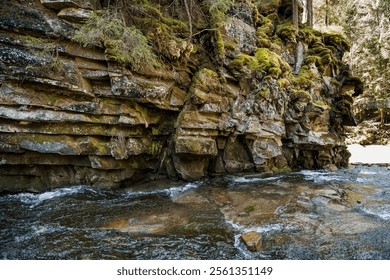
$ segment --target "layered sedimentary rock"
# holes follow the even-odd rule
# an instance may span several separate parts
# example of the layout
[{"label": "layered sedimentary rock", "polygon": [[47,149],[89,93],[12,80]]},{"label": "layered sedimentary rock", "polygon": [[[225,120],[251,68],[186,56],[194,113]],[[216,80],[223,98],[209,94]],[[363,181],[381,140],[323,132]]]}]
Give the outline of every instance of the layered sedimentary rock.
[{"label": "layered sedimentary rock", "polygon": [[[103,46],[92,48],[82,47],[71,38],[95,10],[104,8],[103,1],[5,0],[0,10],[0,191],[36,191],[73,184],[88,184],[98,187],[125,187],[135,182],[165,177],[175,179],[196,180],[205,176],[247,172],[279,172],[299,168],[320,168],[330,164],[340,167],[348,163],[349,154],[344,143],[344,125],[354,125],[354,119],[351,112],[352,97],[348,93],[351,88],[358,91],[361,85],[345,72],[341,60],[349,45],[338,34],[323,34],[303,26],[298,31],[293,28],[288,1],[239,1],[231,6],[218,32],[204,30],[189,40],[168,40],[167,57],[178,61],[183,57],[189,58],[186,63],[164,61],[165,65],[161,70],[149,71],[129,67],[112,60]],[[158,49],[160,43],[150,42]]]}]

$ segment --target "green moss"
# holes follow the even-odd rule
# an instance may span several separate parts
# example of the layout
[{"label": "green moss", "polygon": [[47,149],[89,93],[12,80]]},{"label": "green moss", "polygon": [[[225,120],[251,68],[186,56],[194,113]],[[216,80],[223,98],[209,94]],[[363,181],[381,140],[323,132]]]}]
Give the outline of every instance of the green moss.
[{"label": "green moss", "polygon": [[330,82],[331,84],[337,86],[341,86],[341,85],[340,81],[336,80],[337,79],[332,79]]},{"label": "green moss", "polygon": [[158,66],[159,64],[157,58],[148,42],[147,38],[137,29],[133,26],[126,26],[124,21],[118,18],[108,10],[94,11],[91,16],[81,28],[74,33],[73,40],[81,44],[85,47],[101,46],[105,46],[107,58],[125,64],[131,64],[134,69],[138,69],[147,63],[149,65]]},{"label": "green moss", "polygon": [[147,15],[147,18],[153,18],[159,21],[160,23],[165,24],[169,26],[174,30],[178,32],[181,31],[188,31],[188,27],[186,23],[182,21],[164,16],[161,11],[158,4],[157,6],[156,6],[148,1],[143,1],[143,2],[139,7],[141,10],[143,14]]},{"label": "green moss", "polygon": [[269,35],[267,35],[262,27],[260,27],[259,29],[258,27],[256,34],[261,47],[268,48],[271,46],[271,41],[269,39]]},{"label": "green moss", "polygon": [[325,33],[323,34],[324,42],[325,44],[331,46],[332,46],[339,50],[343,52],[348,51],[350,50],[351,46],[348,40],[340,34],[336,33]]},{"label": "green moss", "polygon": [[303,41],[307,43],[310,47],[311,46],[317,43],[321,43],[322,39],[322,33],[309,27],[306,26],[300,29],[299,30],[299,34],[302,39],[303,37]]},{"label": "green moss", "polygon": [[194,51],[194,46],[187,41],[181,38],[174,36],[175,32],[173,28],[167,24],[163,23],[158,19],[154,18],[149,18],[133,17],[132,20],[136,26],[141,26],[147,37],[149,41],[153,42],[153,49],[159,54],[171,61],[179,59],[186,60]]},{"label": "green moss", "polygon": [[220,28],[224,25],[226,12],[230,9],[231,5],[235,2],[232,0],[216,0],[218,1],[213,1],[209,8],[209,12],[211,16],[211,28],[215,29],[214,34],[214,46],[216,50],[217,63],[223,64],[225,57],[225,45]]},{"label": "green moss", "polygon": [[269,39],[265,38],[258,38],[259,46],[261,46],[263,48],[270,48],[272,43],[271,42]]},{"label": "green moss", "polygon": [[219,29],[215,31],[216,45],[216,51],[217,59],[220,63],[224,63],[223,62],[225,58],[225,44],[222,35],[221,31]]},{"label": "green moss", "polygon": [[276,35],[275,35],[271,37],[271,41],[275,44],[279,46],[283,46],[283,41]]},{"label": "green moss", "polygon": [[219,77],[217,73],[207,68],[203,68],[195,74],[189,91],[195,103],[200,104],[206,102],[210,92],[219,92],[221,87]]},{"label": "green moss", "polygon": [[277,54],[265,48],[258,48],[256,51],[254,56],[250,56],[245,54],[241,54],[237,55],[235,59],[228,66],[234,69],[239,70],[244,67],[247,67],[257,73],[261,73],[272,78],[277,78],[283,75],[287,76],[291,71],[290,66]]},{"label": "green moss", "polygon": [[292,80],[293,84],[299,88],[309,88],[312,86],[315,74],[310,70],[308,66],[303,66],[300,71],[299,75],[298,76],[293,78]]},{"label": "green moss", "polygon": [[276,174],[284,173],[288,173],[292,172],[292,168],[288,166],[285,166],[281,168],[279,168],[275,166],[272,169],[272,171]]},{"label": "green moss", "polygon": [[306,57],[305,60],[305,64],[318,64],[320,62],[320,58],[318,56],[310,55]]},{"label": "green moss", "polygon": [[25,36],[21,36],[18,38],[22,43],[22,44],[28,48],[41,49],[53,49],[57,46],[52,42],[51,42],[48,40],[40,38],[34,37],[27,35]]},{"label": "green moss", "polygon": [[326,110],[330,108],[329,104],[322,100],[317,100],[312,103],[313,106],[322,108],[322,109]]},{"label": "green moss", "polygon": [[282,0],[258,0],[257,2],[256,0],[258,10],[260,14],[267,15],[271,14],[278,10],[278,9],[282,2]]},{"label": "green moss", "polygon": [[292,91],[291,99],[292,101],[296,101],[311,102],[312,101],[312,97],[310,93],[304,90],[300,90],[292,89],[291,91]]},{"label": "green moss", "polygon": [[278,77],[282,74],[282,70],[280,68],[274,67],[270,67],[268,71],[268,73],[272,76],[277,78]]},{"label": "green moss", "polygon": [[256,33],[257,37],[260,38],[264,38],[268,39],[268,36],[259,28]]},{"label": "green moss", "polygon": [[272,51],[276,53],[281,53],[282,51],[282,50],[281,46],[275,43],[271,42],[270,46],[269,47],[270,51]]},{"label": "green moss", "polygon": [[158,153],[159,155],[162,149],[162,143],[158,142],[152,141],[151,150],[151,154],[154,156],[158,155]]},{"label": "green moss", "polygon": [[277,80],[277,82],[280,88],[284,88],[284,89],[290,86],[291,84],[290,80],[289,80],[286,78],[281,78]]},{"label": "green moss", "polygon": [[273,20],[272,20],[268,17],[267,17],[260,15],[259,17],[259,21],[260,27],[258,27],[257,31],[259,32],[263,32],[267,37],[272,36],[272,35],[274,31],[274,27]]},{"label": "green moss", "polygon": [[260,96],[265,99],[268,100],[270,96],[270,91],[268,87],[264,87],[256,94],[259,96]]},{"label": "green moss", "polygon": [[272,64],[273,61],[270,53],[268,49],[264,48],[258,48],[255,54],[255,58],[257,59],[259,67],[263,70],[266,70],[273,66],[278,66]]},{"label": "green moss", "polygon": [[276,26],[276,33],[283,41],[288,42],[296,42],[297,31],[292,23],[293,22],[287,21],[289,22],[282,23]]},{"label": "green moss", "polygon": [[211,16],[210,18],[212,28],[217,28],[217,29],[223,26],[225,21],[225,15],[226,13],[230,8],[234,1],[232,0],[216,0],[218,1],[214,1],[210,2],[212,3],[209,8],[209,12]]},{"label": "green moss", "polygon": [[229,42],[225,42],[224,45],[225,49],[228,50],[235,51],[237,48],[235,44]]},{"label": "green moss", "polygon": [[244,208],[244,212],[249,213],[250,213],[256,210],[256,207],[253,205],[249,205]]},{"label": "green moss", "polygon": [[229,67],[239,70],[245,66],[247,66],[251,69],[256,70],[258,67],[258,62],[256,58],[252,56],[250,56],[246,54],[240,53],[235,58],[229,65]]},{"label": "green moss", "polygon": [[305,62],[306,65],[311,64],[315,64],[320,72],[324,73],[323,72],[327,69],[333,72],[337,72],[337,68],[341,66],[342,62],[337,57],[339,51],[343,52],[349,50],[350,46],[347,40],[339,34],[331,34],[319,32],[312,29],[308,27],[305,27],[298,31],[300,35],[309,46],[308,56],[306,57]]}]

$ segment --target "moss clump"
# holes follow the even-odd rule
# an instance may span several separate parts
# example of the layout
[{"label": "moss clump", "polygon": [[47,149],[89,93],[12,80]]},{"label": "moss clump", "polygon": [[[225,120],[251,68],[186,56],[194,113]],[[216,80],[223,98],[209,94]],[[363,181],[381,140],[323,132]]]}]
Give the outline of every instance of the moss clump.
[{"label": "moss clump", "polygon": [[132,26],[126,26],[125,22],[114,15],[108,10],[102,10],[100,11],[95,11],[87,21],[73,36],[73,40],[81,44],[85,47],[101,46],[106,49],[107,58],[113,60],[126,64],[131,64],[134,69],[138,69],[146,63],[149,65],[158,66],[159,64],[155,55],[152,50],[152,47],[148,44],[148,40],[141,32],[141,31]]},{"label": "moss clump", "polygon": [[317,100],[315,101],[311,104],[315,107],[318,107],[324,110],[326,110],[330,108],[329,104],[322,100]]},{"label": "moss clump", "polygon": [[305,102],[307,103],[312,101],[312,97],[310,93],[304,90],[297,90],[293,89],[292,91],[291,98],[292,101],[296,101]]},{"label": "moss clump", "polygon": [[131,15],[140,18],[149,19],[153,19],[158,20],[159,23],[164,24],[168,26],[175,32],[188,32],[188,27],[186,23],[180,20],[174,19],[169,17],[165,17],[161,11],[160,5],[153,4],[146,0],[140,1],[132,1],[137,3],[133,3],[129,9],[130,12],[134,14]]},{"label": "moss clump", "polygon": [[235,2],[232,0],[219,0],[215,1],[212,1],[212,3],[209,8],[209,14],[210,12],[213,27],[222,27],[224,23],[225,15],[230,8],[231,6]]},{"label": "moss clump", "polygon": [[287,74],[292,71],[288,63],[286,62],[277,54],[264,48],[258,48],[255,54],[256,59],[258,60],[259,66],[263,71],[269,72],[270,68],[274,74],[276,70],[271,68],[276,68],[280,69],[280,71],[276,71],[280,74],[285,73]]},{"label": "moss clump", "polygon": [[277,80],[277,82],[280,88],[284,88],[285,89],[291,85],[291,83],[289,79],[285,78],[281,78]]},{"label": "moss clump", "polygon": [[296,41],[297,31],[291,21],[287,21],[289,22],[282,23],[276,26],[276,34],[285,42],[290,42],[295,43]]},{"label": "moss clump", "polygon": [[320,63],[321,59],[318,56],[310,55],[306,57],[305,60],[305,64],[309,65],[310,64],[316,64],[316,65]]},{"label": "moss clump", "polygon": [[55,43],[45,39],[29,36],[20,36],[19,39],[21,44],[25,47],[35,55],[39,57],[43,58],[42,62],[31,64],[26,66],[26,71],[38,71],[38,72],[50,70],[58,74],[66,74],[66,66],[64,62],[60,58],[59,53],[59,49]]},{"label": "moss clump", "polygon": [[268,100],[270,96],[271,92],[270,94],[270,89],[267,87],[262,87],[260,91],[256,94],[259,96],[260,96],[266,100]]},{"label": "moss clump", "polygon": [[302,67],[298,76],[293,78],[292,81],[295,86],[299,88],[308,89],[312,87],[315,74],[310,70],[308,66],[306,66],[306,65]]},{"label": "moss clump", "polygon": [[258,24],[261,25],[257,28],[256,35],[261,47],[266,48],[270,48],[272,43],[270,39],[270,38],[274,32],[274,24],[273,20],[270,19],[271,16],[267,17],[260,15],[259,16]]},{"label": "moss clump", "polygon": [[326,67],[329,66],[333,69],[337,68],[341,65],[341,61],[335,56],[335,52],[333,48],[333,47],[326,46],[322,43],[318,42],[313,45],[313,47],[309,49],[309,56],[305,58],[305,63],[308,64],[314,63],[317,67],[320,72],[323,72]]},{"label": "moss clump", "polygon": [[322,33],[319,31],[318,31],[306,26],[301,26],[303,27],[299,29],[298,33],[299,35],[303,40],[305,42],[310,46],[311,46],[318,42],[322,42]]},{"label": "moss clump", "polygon": [[218,62],[223,63],[225,58],[225,43],[223,39],[222,34],[220,29],[219,29],[215,31],[215,43],[217,59]]},{"label": "moss clump", "polygon": [[268,48],[271,46],[271,41],[269,39],[268,35],[264,32],[262,28],[258,28],[256,34],[257,37],[260,45],[261,47]]},{"label": "moss clump", "polygon": [[257,74],[261,74],[269,78],[277,78],[281,76],[287,76],[291,73],[291,69],[288,63],[287,63],[277,54],[265,48],[258,48],[254,56],[250,56],[245,54],[241,54],[237,55],[233,61],[229,65],[230,68],[240,71],[243,67],[247,67]]},{"label": "moss clump", "polygon": [[253,205],[249,205],[244,208],[244,212],[249,213],[253,212],[254,210],[255,212],[256,207]]},{"label": "moss clump", "polygon": [[202,104],[206,102],[209,97],[209,93],[213,92],[217,93],[221,91],[221,86],[219,77],[217,73],[207,68],[203,68],[195,74],[194,78],[189,91],[195,104]]},{"label": "moss clump", "polygon": [[194,48],[192,44],[186,40],[179,38],[174,35],[174,29],[170,26],[164,23],[160,22],[160,20],[155,18],[149,18],[133,17],[132,20],[137,26],[141,26],[146,34],[147,39],[153,42],[153,50],[163,57],[171,61],[174,61],[180,59],[184,60],[188,59],[190,55],[194,52]]},{"label": "moss clump", "polygon": [[49,40],[44,39],[30,36],[28,35],[24,36],[20,36],[19,39],[24,46],[28,48],[37,49],[53,49],[56,47],[54,43],[49,41]]},{"label": "moss clump", "polygon": [[225,50],[228,50],[235,51],[237,48],[235,44],[229,42],[225,42],[224,44]]},{"label": "moss clump", "polygon": [[338,87],[342,85],[341,84],[340,81],[336,80],[337,79],[332,79],[330,82],[331,84]]},{"label": "moss clump", "polygon": [[224,25],[225,15],[235,1],[231,0],[216,0],[218,1],[213,1],[209,8],[209,12],[211,16],[211,28],[215,29],[214,34],[214,46],[216,50],[216,56],[218,64],[223,64],[225,57],[225,45],[220,28]]},{"label": "moss clump", "polygon": [[282,74],[282,70],[280,68],[274,67],[270,67],[268,70],[269,75],[271,75],[273,77],[278,77]]},{"label": "moss clump", "polygon": [[272,35],[274,31],[274,25],[272,20],[268,17],[267,17],[260,15],[259,18],[259,23],[258,32],[263,32],[267,37],[272,36]]},{"label": "moss clump", "polygon": [[258,67],[258,62],[256,58],[252,56],[250,56],[246,54],[240,53],[234,59],[229,65],[229,67],[234,69],[239,70],[246,66],[251,69],[256,70]]},{"label": "moss clump", "polygon": [[306,26],[299,30],[299,36],[309,45],[309,50],[308,55],[305,60],[305,64],[315,64],[320,72],[324,73],[325,70],[331,71],[329,74],[335,73],[342,63],[341,60],[342,54],[346,51],[350,49],[350,44],[344,37],[339,34],[333,33],[329,34],[314,30]]},{"label": "moss clump", "polygon": [[351,46],[347,39],[342,36],[341,34],[335,33],[325,33],[323,34],[324,42],[325,44],[331,46],[332,46],[339,50],[343,52],[348,51],[350,50]]},{"label": "moss clump", "polygon": [[282,2],[282,0],[260,0],[255,2],[257,2],[257,7],[260,14],[264,15],[268,15],[273,13],[278,10]]}]

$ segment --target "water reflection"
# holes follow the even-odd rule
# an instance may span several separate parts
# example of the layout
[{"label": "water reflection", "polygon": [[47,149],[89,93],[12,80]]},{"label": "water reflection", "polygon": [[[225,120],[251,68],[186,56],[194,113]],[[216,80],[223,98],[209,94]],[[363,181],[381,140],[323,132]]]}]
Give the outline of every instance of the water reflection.
[{"label": "water reflection", "polygon": [[[88,186],[76,186],[49,191],[41,194],[22,193],[0,197],[0,257],[4,259],[390,259],[390,186],[388,181],[390,170],[385,167],[360,167],[350,170],[343,170],[333,173],[322,171],[304,171],[265,178],[251,176],[216,178],[193,183],[151,184],[121,191],[93,189]],[[249,252],[239,237],[247,231],[255,231],[263,234],[263,246],[261,251],[256,253]]]}]

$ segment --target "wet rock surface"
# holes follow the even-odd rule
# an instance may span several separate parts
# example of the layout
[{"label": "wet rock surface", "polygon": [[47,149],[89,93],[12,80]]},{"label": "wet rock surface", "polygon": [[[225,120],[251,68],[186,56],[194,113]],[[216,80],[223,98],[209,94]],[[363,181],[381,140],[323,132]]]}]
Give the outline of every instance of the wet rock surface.
[{"label": "wet rock surface", "polygon": [[386,167],[376,167],[358,166],[354,169],[329,172],[324,170],[312,171],[307,170],[263,178],[254,176],[231,176],[227,178],[216,178],[190,183],[162,180],[135,185],[131,189],[116,191],[93,188],[89,186],[73,186],[39,194],[25,193],[0,196],[0,257],[6,259],[390,259],[389,231],[390,225],[390,198],[387,180],[390,170]]},{"label": "wet rock surface", "polygon": [[[290,19],[285,18],[286,2],[265,9],[244,3],[238,3],[230,8],[220,29],[216,34],[202,31],[190,43],[181,38],[161,38],[154,42],[155,30],[143,31],[162,53],[164,66],[157,70],[145,65],[139,69],[119,63],[110,54],[111,49],[100,42],[89,48],[83,47],[72,40],[74,32],[80,29],[94,12],[102,9],[103,1],[3,0],[0,11],[0,192],[41,191],[76,184],[88,184],[95,187],[124,188],[143,180],[147,181],[162,177],[191,181],[217,174],[280,172],[301,168],[347,167],[349,155],[344,142],[345,125],[351,124],[351,96],[345,93],[345,87],[356,90],[355,84],[343,81],[355,80],[342,70],[341,58],[346,46],[333,43],[344,40],[338,35],[324,35],[308,29],[291,32]],[[319,65],[320,53],[327,53],[327,59]],[[164,48],[163,42],[169,43],[170,48]],[[42,161],[33,159],[39,154]]]}]

